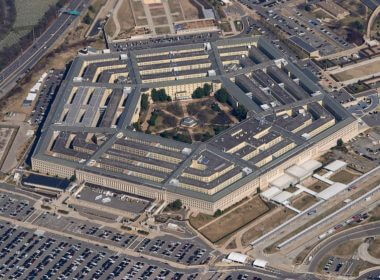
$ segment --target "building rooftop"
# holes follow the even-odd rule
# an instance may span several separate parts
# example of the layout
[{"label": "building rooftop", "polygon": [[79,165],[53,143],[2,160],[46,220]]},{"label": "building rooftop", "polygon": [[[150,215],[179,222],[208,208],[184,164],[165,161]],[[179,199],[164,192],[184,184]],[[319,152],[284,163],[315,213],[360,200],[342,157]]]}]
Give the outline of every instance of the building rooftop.
[{"label": "building rooftop", "polygon": [[[281,53],[263,38],[248,37],[223,40],[206,44],[192,44],[136,51],[129,51],[122,56],[114,53],[79,57],[74,60],[59,90],[34,152],[33,158],[85,172],[97,174],[179,194],[214,202],[308,148],[354,120],[347,111],[327,95],[297,67],[283,58]],[[212,82],[224,87],[236,104],[242,105],[248,112],[248,118],[225,130],[204,143],[187,144],[155,135],[146,134],[134,130],[132,125],[139,110],[141,93],[148,89],[205,82]],[[163,59],[180,59],[177,65],[195,66],[202,62],[210,61],[216,75],[212,77],[194,77],[175,79],[180,74],[206,74],[208,68],[177,71],[174,80],[164,80],[173,77],[172,72],[153,74],[140,74],[141,70],[158,69],[174,64],[170,62],[159,63]],[[256,64],[225,73],[220,54],[228,56],[232,53],[251,49]],[[120,69],[128,69],[127,84],[111,83],[110,74],[123,73]],[[331,121],[331,125],[324,129],[318,130],[324,124]],[[157,64],[146,66],[137,63],[153,62]],[[153,80],[162,77],[162,81],[146,82],[148,78]],[[262,110],[261,104],[268,104],[269,110]],[[198,59],[193,57],[205,54],[207,58]],[[86,74],[86,80],[74,79]],[[311,96],[316,91],[322,91],[319,96]],[[306,133],[310,134],[308,140],[301,136]],[[123,68],[106,69],[119,65]],[[93,80],[97,74],[101,78]],[[291,79],[286,73],[291,72]]]}]

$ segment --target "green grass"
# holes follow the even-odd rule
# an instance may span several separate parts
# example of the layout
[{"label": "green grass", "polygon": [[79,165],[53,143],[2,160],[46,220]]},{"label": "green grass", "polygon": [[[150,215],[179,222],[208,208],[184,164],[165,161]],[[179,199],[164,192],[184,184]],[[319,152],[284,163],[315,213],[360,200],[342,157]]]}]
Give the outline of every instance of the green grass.
[{"label": "green grass", "polygon": [[15,22],[13,25],[11,32],[6,35],[3,40],[0,41],[0,49],[17,43],[20,38],[24,36],[32,30],[33,26],[37,24],[43,17],[45,13],[51,5],[55,5],[58,1],[58,0],[21,0],[14,0],[17,14]]}]

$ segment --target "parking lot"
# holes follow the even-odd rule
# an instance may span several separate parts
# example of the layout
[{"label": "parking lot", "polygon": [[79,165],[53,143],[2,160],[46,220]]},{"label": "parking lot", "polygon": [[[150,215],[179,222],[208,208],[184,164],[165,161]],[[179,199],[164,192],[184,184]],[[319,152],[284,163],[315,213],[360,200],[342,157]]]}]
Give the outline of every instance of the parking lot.
[{"label": "parking lot", "polygon": [[352,46],[346,42],[327,27],[322,25],[317,21],[307,17],[305,14],[295,9],[289,10],[292,14],[292,16],[283,16],[280,11],[274,10],[267,10],[257,6],[257,12],[271,25],[281,30],[289,36],[299,36],[310,45],[319,50],[322,55],[326,55],[337,52],[337,48],[341,50],[350,48]]},{"label": "parking lot", "polygon": [[211,32],[209,33],[192,34],[186,35],[172,36],[168,36],[157,38],[153,38],[141,40],[137,40],[133,41],[132,40],[125,42],[111,43],[109,47],[110,47],[111,51],[117,51],[115,52],[121,51],[138,50],[142,49],[160,47],[165,47],[180,44],[204,43],[205,42],[216,41],[219,37],[218,32]]},{"label": "parking lot", "polygon": [[330,256],[327,261],[323,264],[323,271],[324,273],[336,276],[351,275],[357,265],[358,265],[363,261],[352,259],[342,258],[338,257]]},{"label": "parking lot", "polygon": [[[177,280],[182,279],[193,280],[202,279],[202,273],[196,268],[184,270],[172,267],[164,263],[140,257],[134,257],[123,254],[116,254],[105,248],[87,243],[65,238],[41,231],[33,231],[20,227],[15,227],[8,223],[0,222],[0,279],[7,279],[75,279],[95,279],[108,280],[115,279],[164,280],[168,279]],[[249,280],[272,279],[253,272],[234,272],[227,273],[216,272],[207,274],[214,279],[234,279]],[[178,245],[177,249],[182,246]]]},{"label": "parking lot", "polygon": [[182,240],[173,236],[163,236],[152,239],[139,237],[133,234],[126,234],[113,228],[100,225],[95,223],[62,216],[58,216],[48,213],[44,213],[34,220],[33,224],[73,234],[80,236],[84,236],[91,240],[99,241],[103,243],[129,249],[144,254],[160,257],[160,258],[188,265],[203,264],[208,262],[210,258],[210,250],[203,242],[196,238],[189,240]]},{"label": "parking lot", "polygon": [[170,237],[166,236],[153,239],[146,238],[140,242],[136,249],[137,252],[143,253],[151,255],[155,255],[161,258],[170,260],[189,265],[206,264],[210,259],[209,250],[200,246],[197,243],[180,240]]},{"label": "parking lot", "polygon": [[89,244],[82,243],[37,231],[33,232],[22,228],[16,228],[6,223],[0,223],[0,278],[5,279],[53,279],[145,279],[199,279],[199,275],[197,272],[191,273],[177,269],[175,271],[167,265],[151,261],[148,264],[146,260],[142,258],[133,258],[125,255],[115,254],[106,249]]},{"label": "parking lot", "polygon": [[29,217],[34,210],[34,202],[33,200],[24,198],[24,197],[6,193],[2,192],[0,192],[0,216],[3,216],[12,218],[20,221],[25,219]]},{"label": "parking lot", "polygon": [[40,125],[43,121],[47,115],[51,104],[55,97],[58,88],[62,80],[63,76],[63,70],[52,70],[46,78],[42,88],[39,94],[38,99],[32,112],[30,119],[30,124]]}]

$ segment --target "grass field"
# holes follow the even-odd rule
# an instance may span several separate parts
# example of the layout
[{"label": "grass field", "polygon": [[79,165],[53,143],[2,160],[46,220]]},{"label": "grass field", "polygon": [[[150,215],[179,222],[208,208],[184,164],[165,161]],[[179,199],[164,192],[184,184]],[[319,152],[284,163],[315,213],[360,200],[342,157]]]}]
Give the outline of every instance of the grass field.
[{"label": "grass field", "polygon": [[380,72],[380,63],[379,61],[376,61],[350,69],[334,74],[334,77],[339,81],[346,81],[354,78],[358,78]]},{"label": "grass field", "polygon": [[268,206],[258,195],[244,204],[228,213],[200,230],[203,235],[212,242],[216,242],[224,237],[229,235],[237,230],[255,219],[270,210]]},{"label": "grass field", "polygon": [[254,226],[242,235],[242,245],[245,246],[249,245],[249,243],[255,240],[261,236],[265,233],[268,232],[283,223],[287,220],[296,215],[296,213],[295,212],[288,209],[280,209],[282,210],[275,212],[277,213],[271,213],[267,214],[263,220],[261,222]]},{"label": "grass field", "polygon": [[5,36],[0,42],[0,49],[4,47],[10,46],[15,43],[17,43],[19,39],[31,31],[34,25],[36,25],[43,16],[50,6],[56,4],[58,0],[37,0],[31,1],[19,0],[15,0],[16,13],[17,13],[15,22],[10,33]]},{"label": "grass field", "polygon": [[130,0],[123,0],[123,2],[118,12],[118,19],[120,24],[121,32],[120,30],[121,33],[126,32],[128,32],[134,28],[136,24],[135,23],[134,16],[131,7]]}]

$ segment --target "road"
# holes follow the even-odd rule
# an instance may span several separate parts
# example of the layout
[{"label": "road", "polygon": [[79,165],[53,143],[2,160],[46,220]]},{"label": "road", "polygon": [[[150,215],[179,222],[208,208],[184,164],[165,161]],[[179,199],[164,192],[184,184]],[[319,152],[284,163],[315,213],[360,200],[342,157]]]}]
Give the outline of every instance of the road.
[{"label": "road", "polygon": [[[8,92],[16,85],[18,79],[22,77],[27,72],[46,54],[49,49],[65,32],[76,18],[76,16],[69,15],[64,13],[57,17],[57,18],[39,38],[27,49],[11,64],[6,67],[0,74],[0,98],[4,96]],[[90,0],[73,0],[66,8],[69,10],[77,10],[81,13],[85,8]]]},{"label": "road", "polygon": [[362,238],[371,236],[380,235],[380,222],[375,222],[350,229],[339,233],[333,236],[329,239],[325,243],[316,253],[313,253],[313,257],[310,263],[309,268],[309,272],[314,272],[317,270],[319,262],[328,254],[328,252],[339,245],[352,239]]}]

